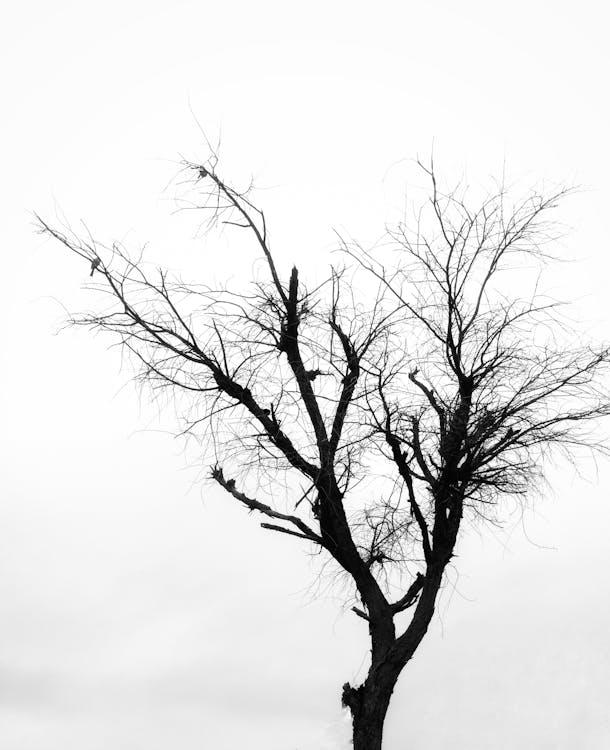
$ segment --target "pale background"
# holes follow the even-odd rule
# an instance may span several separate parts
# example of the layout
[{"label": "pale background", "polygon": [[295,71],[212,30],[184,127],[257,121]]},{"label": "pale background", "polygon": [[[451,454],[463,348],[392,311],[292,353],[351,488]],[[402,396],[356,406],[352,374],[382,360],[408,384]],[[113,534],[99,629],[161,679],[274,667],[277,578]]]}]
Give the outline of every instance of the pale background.
[{"label": "pale background", "polygon": [[[255,175],[270,222],[279,265],[325,263],[334,242],[333,226],[372,241],[404,202],[406,159],[435,152],[440,171],[452,178],[466,169],[477,180],[502,170],[532,183],[544,179],[585,185],[589,190],[565,204],[561,217],[574,226],[564,245],[580,261],[559,273],[557,290],[579,298],[579,314],[594,334],[604,336],[609,323],[607,222],[610,188],[607,21],[602,2],[324,2],[72,2],[22,2],[5,11],[0,36],[2,75],[1,313],[0,746],[5,750],[196,750],[293,750],[344,749],[347,724],[338,704],[341,683],[361,677],[366,647],[362,622],[343,609],[339,599],[310,587],[316,569],[294,540],[272,536],[217,489],[200,485],[198,455],[171,436],[173,412],[158,413],[130,384],[117,352],[83,330],[60,333],[64,305],[73,310],[86,306],[87,267],[32,232],[32,209],[55,221],[64,214],[76,228],[82,218],[100,239],[120,238],[136,247],[149,239],[153,257],[202,281],[251,270],[252,258],[226,241],[219,255],[197,233],[194,215],[173,214],[178,155],[194,158],[207,154],[192,112],[213,138],[222,135],[225,174],[240,180]],[[505,532],[468,533],[429,637],[405,672],[389,713],[384,750],[513,750],[605,750],[610,740],[609,466],[582,464],[587,483],[563,464],[553,471],[554,491]]]}]

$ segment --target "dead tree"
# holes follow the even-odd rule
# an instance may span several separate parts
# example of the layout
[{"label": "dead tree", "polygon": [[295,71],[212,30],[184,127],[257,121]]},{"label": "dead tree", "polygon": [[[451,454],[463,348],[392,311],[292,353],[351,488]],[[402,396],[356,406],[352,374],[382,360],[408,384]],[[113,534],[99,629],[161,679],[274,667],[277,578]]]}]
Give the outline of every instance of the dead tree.
[{"label": "dead tree", "polygon": [[184,164],[193,181],[194,205],[208,212],[209,221],[248,232],[265,262],[267,277],[243,291],[184,283],[160,269],[149,272],[141,257],[134,259],[117,243],[109,247],[58,229],[39,218],[40,229],[87,262],[94,288],[109,295],[106,310],[76,316],[72,323],[111,333],[139,362],[139,378],[154,389],[166,389],[185,409],[185,432],[202,436],[211,449],[211,478],[245,507],[264,516],[263,528],[295,537],[324,554],[353,584],[355,614],[365,621],[370,637],[370,669],[361,686],[344,685],[341,698],[353,717],[353,742],[356,750],[380,750],[385,715],[398,677],[427,632],[447,567],[455,553],[463,520],[483,519],[502,522],[507,497],[525,497],[541,476],[548,450],[597,445],[586,428],[610,411],[610,395],[604,381],[610,360],[610,348],[585,344],[571,336],[558,302],[544,297],[538,272],[528,292],[524,283],[532,268],[541,269],[552,260],[553,225],[547,217],[567,191],[544,195],[532,191],[520,202],[511,202],[502,186],[472,206],[466,191],[441,192],[433,167],[421,166],[430,182],[429,197],[411,228],[404,223],[388,229],[386,242],[371,252],[343,241],[344,266],[332,269],[323,285],[309,289],[295,268],[285,277],[271,251],[265,217],[246,192],[239,192],[220,176],[215,158],[204,164]]}]

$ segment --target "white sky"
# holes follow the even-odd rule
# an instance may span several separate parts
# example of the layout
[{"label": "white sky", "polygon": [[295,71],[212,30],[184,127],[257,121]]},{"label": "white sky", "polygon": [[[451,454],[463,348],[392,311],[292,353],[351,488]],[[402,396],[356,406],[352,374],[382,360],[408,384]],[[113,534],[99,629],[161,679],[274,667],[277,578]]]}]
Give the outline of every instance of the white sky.
[{"label": "white sky", "polygon": [[[329,593],[317,597],[310,585],[315,567],[292,540],[273,536],[216,489],[198,485],[197,457],[171,436],[172,412],[160,416],[127,384],[118,353],[82,330],[61,333],[62,303],[74,311],[86,304],[87,268],[31,232],[31,209],[51,219],[63,211],[75,227],[83,218],[100,239],[122,238],[136,246],[149,239],[153,257],[200,280],[250,273],[251,259],[232,250],[229,234],[220,255],[198,237],[193,214],[173,214],[175,188],[166,189],[180,155],[195,158],[207,155],[190,108],[212,136],[222,133],[225,175],[258,180],[280,266],[324,264],[336,226],[368,242],[404,202],[406,159],[429,153],[433,138],[438,167],[451,179],[467,169],[477,179],[503,169],[520,178],[581,183],[591,189],[570,202],[561,216],[575,226],[566,245],[581,262],[565,268],[557,279],[558,288],[581,299],[579,312],[602,337],[609,326],[607,212],[610,175],[607,23],[603,3],[378,2],[322,3],[94,2],[22,2],[5,12],[0,37],[3,78],[1,319],[3,323],[0,542],[0,746],[5,750],[129,749],[314,750],[343,747],[346,724],[339,708],[340,685],[361,675],[366,646],[362,624]],[[403,675],[388,718],[385,750],[514,750],[603,750],[610,746],[610,653],[608,464],[600,463],[598,474],[586,464],[587,484],[564,466],[554,476],[555,493],[527,515],[526,532],[516,523],[506,535],[468,533],[430,635]]]}]

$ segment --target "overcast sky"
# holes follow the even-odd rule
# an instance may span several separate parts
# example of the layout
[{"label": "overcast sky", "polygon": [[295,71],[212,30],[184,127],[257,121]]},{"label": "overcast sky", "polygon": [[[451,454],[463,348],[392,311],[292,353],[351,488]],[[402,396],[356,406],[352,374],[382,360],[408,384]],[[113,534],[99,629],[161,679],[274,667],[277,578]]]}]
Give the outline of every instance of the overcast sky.
[{"label": "overcast sky", "polygon": [[[223,253],[211,252],[192,215],[175,212],[177,162],[208,156],[195,117],[213,139],[222,136],[223,172],[240,181],[254,175],[270,225],[278,263],[284,271],[297,261],[314,275],[334,247],[333,227],[372,242],[404,203],[411,158],[435,151],[438,168],[450,179],[468,172],[476,182],[501,171],[529,183],[577,183],[588,188],[566,204],[560,217],[573,227],[564,246],[577,261],[557,274],[557,292],[574,296],[584,327],[600,337],[608,331],[608,213],[610,176],[607,19],[601,2],[308,2],[77,2],[17,3],[5,12],[0,37],[4,89],[1,152],[2,266],[0,586],[0,746],[5,750],[201,750],[344,750],[348,722],[339,705],[340,685],[363,676],[367,648],[363,623],[344,609],[338,591],[315,585],[316,566],[295,540],[271,535],[219,490],[199,482],[205,466],[171,434],[177,426],[171,409],[160,413],[130,383],[117,351],[84,330],[60,331],[65,312],[86,307],[87,266],[33,233],[30,211],[77,226],[82,219],[100,240],[122,239],[135,249],[148,240],[152,257],[200,282],[250,273],[252,260],[226,237]],[[608,543],[610,467],[591,463],[553,468],[552,491],[505,531],[467,531],[429,636],[402,676],[388,718],[384,750],[514,750],[605,750],[610,744]]]}]

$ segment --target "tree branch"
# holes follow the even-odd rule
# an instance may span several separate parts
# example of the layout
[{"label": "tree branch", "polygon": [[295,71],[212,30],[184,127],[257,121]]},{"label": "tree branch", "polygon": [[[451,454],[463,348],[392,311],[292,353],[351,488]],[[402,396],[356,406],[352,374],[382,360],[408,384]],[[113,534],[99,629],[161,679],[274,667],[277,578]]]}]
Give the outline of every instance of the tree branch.
[{"label": "tree branch", "polygon": [[272,528],[296,535],[314,542],[324,547],[324,540],[317,534],[303,521],[299,517],[282,513],[248,496],[236,489],[235,480],[225,478],[222,468],[216,466],[211,469],[211,477],[236,499],[247,507],[252,511],[255,510],[269,517],[285,521],[292,524],[298,528],[301,533],[292,532],[281,527],[262,524],[265,528]]}]

